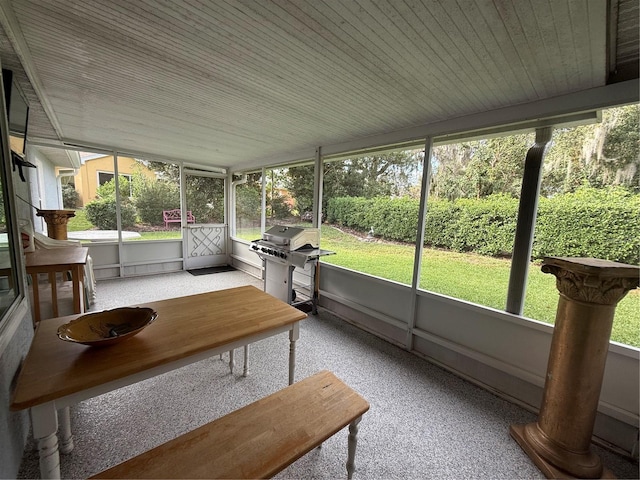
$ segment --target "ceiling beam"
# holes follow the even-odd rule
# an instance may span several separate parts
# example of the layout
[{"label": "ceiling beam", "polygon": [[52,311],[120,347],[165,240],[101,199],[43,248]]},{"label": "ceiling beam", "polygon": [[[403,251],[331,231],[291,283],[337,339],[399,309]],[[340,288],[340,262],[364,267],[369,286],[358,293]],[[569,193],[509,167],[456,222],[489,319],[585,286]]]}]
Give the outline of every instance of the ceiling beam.
[{"label": "ceiling beam", "polygon": [[[558,124],[564,123],[567,117],[575,118],[576,114],[599,110],[610,107],[640,102],[639,80],[631,80],[534,102],[506,107],[499,109],[414,127],[337,144],[322,146],[323,157],[334,156],[388,145],[412,143],[430,136],[436,139],[449,136],[459,136],[467,132],[500,128],[505,131],[521,129],[524,123],[527,128],[534,129],[538,126],[553,126],[553,120],[556,116]],[[259,166],[281,165],[313,158],[316,146],[306,150],[295,152],[285,157],[264,158]],[[256,168],[256,164],[236,166],[232,171],[237,172],[245,169]]]}]

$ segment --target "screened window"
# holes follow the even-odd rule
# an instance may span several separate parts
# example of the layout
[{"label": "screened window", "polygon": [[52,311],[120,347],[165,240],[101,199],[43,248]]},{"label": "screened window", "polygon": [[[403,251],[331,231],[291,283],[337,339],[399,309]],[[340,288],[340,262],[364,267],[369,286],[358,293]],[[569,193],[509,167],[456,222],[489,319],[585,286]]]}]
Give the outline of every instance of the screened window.
[{"label": "screened window", "polygon": [[337,255],[324,257],[322,261],[386,279],[411,285],[415,254],[422,170],[423,150],[402,150],[324,161],[322,248],[335,251]]},{"label": "screened window", "polygon": [[[533,262],[529,270],[524,309],[524,316],[548,323],[554,323],[558,298],[554,276],[540,272],[540,259],[545,256],[576,257],[591,257],[635,265],[640,265],[640,129],[638,122],[640,111],[638,104],[603,110],[601,123],[556,130],[546,152],[533,248]],[[618,303],[614,319],[611,340],[640,348],[640,290],[634,289]]]},{"label": "screened window", "polygon": [[[165,212],[179,211],[181,206],[180,195],[180,170],[178,165],[170,163],[144,160],[135,158],[118,156],[118,170],[120,178],[120,192],[131,191],[131,196],[127,198],[121,193],[121,209],[122,229],[132,233],[123,236],[123,240],[129,241],[179,239],[182,235],[180,220],[180,215],[168,217]],[[167,217],[173,221],[167,222]]]},{"label": "screened window", "polygon": [[260,238],[262,194],[262,174],[259,172],[246,174],[246,178],[243,182],[240,177],[236,179],[237,183],[235,189],[235,225],[234,236],[238,238],[250,241]]},{"label": "screened window", "polygon": [[314,166],[308,164],[266,169],[266,183],[265,187],[266,201],[265,223],[267,229],[276,225],[283,225],[309,227],[313,224],[311,216],[313,202]]},{"label": "screened window", "polygon": [[433,147],[431,162],[432,170],[431,188],[427,209],[419,288],[501,310],[505,309],[520,193],[526,153],[535,140],[533,134],[520,134]]},{"label": "screened window", "polygon": [[[172,239],[181,238],[180,216],[170,218],[177,221],[167,222],[164,212],[180,209],[180,171],[178,165],[164,162],[149,161],[130,157],[118,156],[116,161],[112,156],[83,154],[84,163],[73,183],[63,186],[63,197],[66,206],[79,205],[75,210],[75,217],[71,218],[68,224],[68,231],[75,232],[74,238],[79,238],[86,242],[96,238],[111,241],[117,241],[117,212],[119,207],[123,241],[127,241]],[[117,160],[119,196],[116,193],[115,164]],[[110,231],[112,233],[91,233],[97,230]],[[96,183],[92,184],[90,179],[96,179]]]}]

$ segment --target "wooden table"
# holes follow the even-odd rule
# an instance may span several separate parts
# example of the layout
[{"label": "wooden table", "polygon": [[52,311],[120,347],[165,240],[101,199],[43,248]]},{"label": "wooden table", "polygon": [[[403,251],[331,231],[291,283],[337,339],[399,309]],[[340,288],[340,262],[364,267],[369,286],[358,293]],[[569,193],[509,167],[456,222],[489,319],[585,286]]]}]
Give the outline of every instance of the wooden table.
[{"label": "wooden table", "polygon": [[34,301],[34,315],[36,323],[41,320],[38,278],[38,274],[47,272],[51,286],[53,314],[55,318],[59,315],[56,284],[56,272],[65,273],[70,271],[72,276],[73,308],[74,313],[84,313],[84,307],[82,287],[84,281],[84,268],[87,261],[88,247],[66,247],[51,249],[39,249],[25,254],[27,274],[31,275]]},{"label": "wooden table", "polygon": [[[299,337],[299,321],[306,318],[306,314],[252,286],[235,288],[138,305],[153,308],[158,314],[157,320],[137,335],[118,344],[97,348],[61,341],[56,334],[58,326],[80,316],[74,315],[40,322],[18,378],[11,405],[12,410],[30,409],[33,431],[40,453],[40,469],[42,478],[60,478],[58,443],[58,410],[82,401],[155,376],[289,330],[289,384],[294,382],[295,354],[295,343]],[[72,445],[70,428],[62,421],[60,434],[62,445]]]}]

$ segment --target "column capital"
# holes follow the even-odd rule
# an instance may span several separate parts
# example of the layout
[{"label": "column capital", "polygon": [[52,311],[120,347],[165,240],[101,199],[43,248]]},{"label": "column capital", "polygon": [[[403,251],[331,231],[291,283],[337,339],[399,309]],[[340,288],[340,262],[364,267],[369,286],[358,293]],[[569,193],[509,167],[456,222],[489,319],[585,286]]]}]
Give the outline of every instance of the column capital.
[{"label": "column capital", "polygon": [[569,298],[576,301],[605,305],[615,305],[631,290],[637,288],[640,284],[640,267],[599,259],[585,258],[545,257],[541,268],[544,273],[550,273],[556,276],[556,286],[560,293]]},{"label": "column capital", "polygon": [[36,215],[44,218],[47,223],[54,224],[67,225],[69,218],[76,216],[74,210],[45,210],[37,209]]}]

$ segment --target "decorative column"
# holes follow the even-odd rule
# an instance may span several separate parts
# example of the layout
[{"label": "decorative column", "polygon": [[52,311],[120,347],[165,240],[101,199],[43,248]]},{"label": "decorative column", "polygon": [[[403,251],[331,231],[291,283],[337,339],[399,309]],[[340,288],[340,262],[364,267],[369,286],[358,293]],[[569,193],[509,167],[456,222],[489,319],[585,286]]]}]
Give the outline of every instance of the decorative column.
[{"label": "decorative column", "polygon": [[75,216],[75,210],[37,210],[37,216],[43,217],[47,225],[48,237],[60,240],[67,240],[67,224],[69,219]]},{"label": "decorative column", "polygon": [[640,267],[602,260],[587,258],[564,258],[550,257],[543,260],[542,271],[556,276],[556,286],[560,293],[544,388],[542,404],[537,422],[525,425],[512,425],[509,430],[512,436],[540,469],[547,478],[614,478],[611,472],[603,468],[600,458],[591,451],[590,447],[608,350],[611,330],[616,306],[629,290],[636,288],[640,282]]}]

